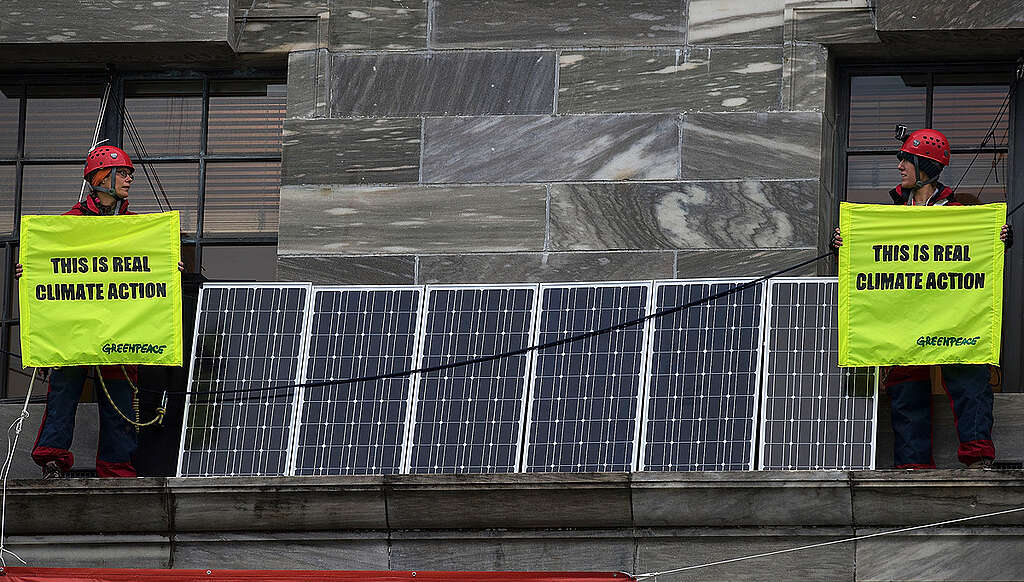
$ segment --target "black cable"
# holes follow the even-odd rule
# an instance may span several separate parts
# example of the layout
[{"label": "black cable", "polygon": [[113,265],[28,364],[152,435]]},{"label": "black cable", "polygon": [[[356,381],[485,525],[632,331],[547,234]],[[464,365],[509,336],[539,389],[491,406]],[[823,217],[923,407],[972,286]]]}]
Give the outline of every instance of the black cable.
[{"label": "black cable", "polygon": [[701,304],[734,294],[757,285],[767,280],[816,262],[822,259],[834,255],[831,251],[826,253],[711,295],[677,306],[659,311],[615,325],[552,341],[505,352],[442,364],[394,372],[337,380],[330,380],[264,387],[223,390],[174,392],[173,395],[206,395],[283,390],[336,386],[408,376],[414,374],[423,374],[473,365],[528,353],[535,350],[543,350],[594,337],[641,324],[649,320],[673,314]]},{"label": "black cable", "polygon": [[1021,82],[1022,74],[1024,74],[1024,58],[1018,60],[1018,66],[1014,73],[1014,79],[1011,83],[1007,93],[996,115],[978,148],[979,150],[972,159],[968,166],[964,171],[960,179],[952,189],[952,193],[956,191],[968,174],[974,163],[981,154],[980,150],[984,148],[987,142],[990,137],[994,138],[994,130],[1005,113],[1012,98]]}]

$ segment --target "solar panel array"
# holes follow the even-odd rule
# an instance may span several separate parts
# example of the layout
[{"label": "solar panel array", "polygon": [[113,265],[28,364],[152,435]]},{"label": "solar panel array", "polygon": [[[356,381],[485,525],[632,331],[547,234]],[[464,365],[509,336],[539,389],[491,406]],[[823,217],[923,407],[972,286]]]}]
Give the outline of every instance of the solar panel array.
[{"label": "solar panel array", "polygon": [[836,366],[838,349],[836,309],[838,284],[835,279],[779,278],[770,281],[768,287],[766,372],[763,376],[760,469],[861,469],[874,467],[874,427],[877,410],[877,374],[870,368],[840,368]]},{"label": "solar panel array", "polygon": [[[299,284],[207,285],[201,290],[178,475],[354,475],[408,473],[453,473],[748,470],[753,469],[872,469],[877,379],[874,370],[845,370],[835,367],[835,279],[803,278],[763,281],[709,302],[700,300],[746,282],[739,279],[576,284],[465,286],[321,287]],[[570,341],[559,340],[614,326],[612,331]],[[653,317],[648,316],[690,302],[692,307]]]}]

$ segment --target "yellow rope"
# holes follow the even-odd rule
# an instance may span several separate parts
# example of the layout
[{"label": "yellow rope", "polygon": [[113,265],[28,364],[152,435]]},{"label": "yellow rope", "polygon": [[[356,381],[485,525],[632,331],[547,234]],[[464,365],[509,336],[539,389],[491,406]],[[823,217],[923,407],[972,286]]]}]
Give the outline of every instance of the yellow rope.
[{"label": "yellow rope", "polygon": [[[138,407],[136,402],[135,407],[136,421],[132,420],[119,409],[108,390],[103,378],[99,366],[97,366],[97,374],[103,391],[111,405],[121,418],[130,424],[138,428],[149,426],[161,423],[166,412],[166,407],[167,397],[165,392],[162,399],[161,405],[156,408],[156,416],[151,420],[145,423],[138,422]],[[138,391],[137,387],[131,381],[124,367],[122,366],[125,376],[133,390],[133,402],[134,404]]]}]

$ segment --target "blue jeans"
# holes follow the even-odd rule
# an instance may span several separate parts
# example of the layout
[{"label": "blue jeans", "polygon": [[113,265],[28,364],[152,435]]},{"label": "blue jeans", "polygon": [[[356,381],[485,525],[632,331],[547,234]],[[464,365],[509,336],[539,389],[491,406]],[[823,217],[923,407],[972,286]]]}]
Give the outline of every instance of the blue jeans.
[{"label": "blue jeans", "polygon": [[[932,456],[931,385],[927,366],[893,367],[886,383],[891,398],[892,420],[894,435],[894,463],[897,468],[934,468],[935,464]],[[993,395],[989,382],[990,376],[988,366],[983,364],[947,364],[941,366],[943,386],[950,398],[959,440],[958,459],[967,465],[982,458],[995,458],[991,434],[993,422]]]},{"label": "blue jeans", "polygon": [[[85,367],[54,368],[50,376],[46,408],[32,456],[36,463],[42,466],[51,461],[56,461],[63,471],[69,471],[74,464],[74,457],[70,450],[75,424],[75,416],[89,368]],[[136,477],[133,460],[137,447],[137,431],[114,410],[105,394],[97,393],[100,429],[96,463],[97,474],[101,477]],[[130,381],[123,379],[104,378],[107,389],[120,410],[131,419],[135,417],[133,392]]]}]

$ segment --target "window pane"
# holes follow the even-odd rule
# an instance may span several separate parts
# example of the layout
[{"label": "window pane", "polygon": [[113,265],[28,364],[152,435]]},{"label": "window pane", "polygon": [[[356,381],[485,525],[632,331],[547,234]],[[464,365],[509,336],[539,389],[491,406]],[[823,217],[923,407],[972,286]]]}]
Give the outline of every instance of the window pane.
[{"label": "window pane", "polygon": [[[1004,85],[972,86],[938,86],[934,87],[933,108],[933,127],[946,135],[953,149],[977,148],[993,123],[1007,93],[1008,87]],[[1007,147],[1010,111],[1008,105],[994,130],[994,138],[987,140],[986,147]]]},{"label": "window pane", "polygon": [[16,97],[10,97],[0,91],[0,157],[14,157],[17,152],[17,142],[19,118],[19,106],[20,100]]},{"label": "window pane", "polygon": [[203,275],[212,280],[219,281],[276,281],[277,246],[205,246],[202,251]]},{"label": "window pane", "polygon": [[65,213],[78,202],[83,183],[82,173],[83,165],[75,162],[75,164],[27,165],[23,167],[22,196],[22,215],[31,214],[56,215]]},{"label": "window pane", "polygon": [[[126,97],[125,106],[138,132],[142,147],[149,156],[193,156],[200,153],[202,113],[202,96],[167,96]],[[143,156],[129,138],[127,127],[122,141],[133,158]]]},{"label": "window pane", "polygon": [[276,233],[278,226],[280,161],[268,162],[208,163],[205,196],[204,235],[218,235],[248,233]]},{"label": "window pane", "polygon": [[[982,203],[1001,202],[1006,200],[1007,166],[1007,156],[1004,152],[996,155],[989,154],[980,154],[958,188],[958,192],[978,196]],[[950,166],[943,171],[940,180],[951,188],[955,186],[971,163],[974,154],[957,154],[952,157]]]},{"label": "window pane", "polygon": [[896,143],[893,137],[895,124],[903,124],[913,129],[923,128],[925,124],[926,104],[926,77],[922,75],[906,75],[902,76],[860,76],[851,78],[851,86],[849,147],[889,147]]},{"label": "window pane", "polygon": [[[181,228],[183,232],[194,233],[196,229],[198,200],[198,164],[190,162],[184,163],[150,163],[144,167],[136,162],[135,180],[131,190],[131,210],[138,213],[151,213],[166,210],[176,210],[180,212]],[[169,209],[157,183],[158,179],[170,203]]]},{"label": "window pane", "polygon": [[67,98],[51,97],[33,97],[31,92],[26,105],[25,150],[26,156],[37,157],[70,157],[84,162],[87,153],[91,147],[99,111],[100,98],[97,90],[96,96]]},{"label": "window pane", "polygon": [[281,135],[286,103],[286,94],[282,85],[268,85],[264,82],[212,83],[209,109],[208,154],[246,154],[279,156],[281,152]]},{"label": "window pane", "polygon": [[[898,184],[897,160],[894,155],[851,156],[848,159],[846,200],[850,202],[890,204],[891,199],[887,192]],[[1005,201],[1006,185],[1006,154],[999,154],[995,168],[992,154],[981,154],[957,190],[961,193],[979,196],[982,203]],[[973,154],[960,154],[952,158],[951,165],[942,172],[939,182],[951,188],[955,186],[970,163]],[[987,185],[982,189],[987,179]]]},{"label": "window pane", "polygon": [[[8,375],[7,397],[24,397],[27,392],[33,371],[22,367],[21,354],[20,328],[17,324],[9,328],[10,340],[10,351]],[[45,393],[45,388],[40,385],[40,380],[38,377],[32,391],[36,394]]]},{"label": "window pane", "polygon": [[890,204],[892,200],[887,192],[898,184],[899,175],[896,169],[897,161],[894,155],[874,155],[872,156],[852,156],[848,157],[847,174],[847,187],[845,200],[849,202]]},{"label": "window pane", "polygon": [[0,234],[10,235],[13,231],[14,225],[14,214],[13,216],[16,175],[16,166],[12,165],[0,165]]}]

